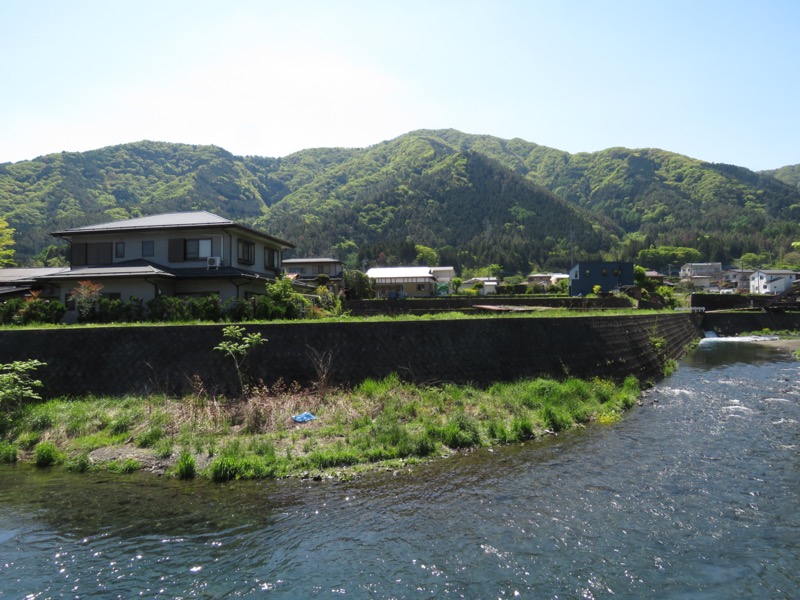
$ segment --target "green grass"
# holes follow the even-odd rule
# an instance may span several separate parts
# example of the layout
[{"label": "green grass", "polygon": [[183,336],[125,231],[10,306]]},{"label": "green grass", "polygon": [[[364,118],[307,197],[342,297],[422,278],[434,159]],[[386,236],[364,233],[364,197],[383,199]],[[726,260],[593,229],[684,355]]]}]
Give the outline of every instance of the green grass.
[{"label": "green grass", "polygon": [[[0,441],[0,460],[28,460],[42,466],[64,464],[64,468],[81,473],[104,467],[90,463],[88,454],[102,447],[130,447],[171,465],[167,473],[185,479],[201,476],[216,481],[335,473],[339,476],[375,465],[403,465],[466,449],[522,442],[550,432],[561,432],[590,421],[612,423],[639,398],[639,383],[631,376],[622,385],[599,379],[588,381],[571,378],[561,381],[541,378],[494,384],[484,389],[468,385],[415,386],[404,382],[396,374],[379,380],[367,380],[352,390],[328,390],[324,397],[298,389],[257,390],[244,401],[225,403],[202,397],[171,398],[161,397],[58,399],[25,406],[11,416],[11,426]],[[138,460],[121,458],[104,466],[116,473],[129,473],[144,467]],[[291,415],[309,410],[318,418],[300,425],[292,422]],[[262,411],[257,421],[248,421],[248,413]]]},{"label": "green grass", "polygon": [[[358,316],[345,314],[337,316],[327,316],[313,319],[314,323],[347,322],[424,321],[437,320],[542,318],[565,317],[594,317],[598,316],[663,314],[664,310],[627,308],[591,309],[578,309],[541,307],[542,310],[527,312],[469,312],[451,311],[418,315],[408,314]],[[226,322],[193,321],[97,323],[47,324],[34,323],[26,325],[14,325],[8,324],[0,325],[0,330],[10,330],[103,328],[170,327],[203,326],[221,327],[226,325]],[[277,324],[308,323],[308,319],[258,321],[254,320],[237,322],[238,326]],[[527,296],[521,295],[513,298],[525,300]],[[498,303],[502,304],[502,299],[497,299]]]}]

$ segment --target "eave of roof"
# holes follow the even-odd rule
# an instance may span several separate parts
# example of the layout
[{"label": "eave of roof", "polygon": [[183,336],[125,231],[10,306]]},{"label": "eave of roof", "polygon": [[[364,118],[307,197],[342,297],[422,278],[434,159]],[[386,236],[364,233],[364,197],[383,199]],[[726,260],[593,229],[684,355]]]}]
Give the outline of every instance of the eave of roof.
[{"label": "eave of roof", "polygon": [[132,261],[125,263],[118,263],[113,265],[77,267],[49,275],[40,276],[36,280],[50,280],[54,281],[65,280],[99,279],[106,278],[139,278],[143,277],[176,278],[173,274],[152,264],[141,261]]},{"label": "eave of roof", "polygon": [[103,223],[51,232],[51,236],[67,238],[103,233],[127,232],[125,231],[199,229],[218,228],[222,229],[231,228],[247,232],[260,238],[269,240],[286,249],[295,248],[294,244],[287,241],[246,226],[238,224],[230,220],[206,211],[168,213],[118,221]]}]

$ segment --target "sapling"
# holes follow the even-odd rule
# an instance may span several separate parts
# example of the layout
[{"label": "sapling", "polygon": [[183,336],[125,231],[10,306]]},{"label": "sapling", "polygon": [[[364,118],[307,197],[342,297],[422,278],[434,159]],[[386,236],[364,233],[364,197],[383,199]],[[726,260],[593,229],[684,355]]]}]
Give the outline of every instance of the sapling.
[{"label": "sapling", "polygon": [[240,326],[232,325],[224,328],[223,331],[224,340],[213,349],[226,353],[233,361],[240,386],[241,393],[244,394],[246,388],[243,368],[244,362],[252,348],[267,341],[260,333],[245,333],[245,328]]}]

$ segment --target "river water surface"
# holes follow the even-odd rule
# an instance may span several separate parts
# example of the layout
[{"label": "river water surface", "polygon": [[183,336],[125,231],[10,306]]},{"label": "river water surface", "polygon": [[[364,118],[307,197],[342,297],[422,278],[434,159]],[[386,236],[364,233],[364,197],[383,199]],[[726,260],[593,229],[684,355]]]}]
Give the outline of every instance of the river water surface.
[{"label": "river water surface", "polygon": [[640,405],[614,425],[598,425],[533,443],[455,456],[402,473],[378,473],[350,482],[273,481],[216,485],[203,481],[189,483],[147,476],[76,475],[39,471],[24,465],[0,468],[0,598],[226,598],[249,597],[452,598],[797,598],[800,588],[800,365],[786,349],[717,340],[702,344],[683,361],[676,373],[645,394]]}]

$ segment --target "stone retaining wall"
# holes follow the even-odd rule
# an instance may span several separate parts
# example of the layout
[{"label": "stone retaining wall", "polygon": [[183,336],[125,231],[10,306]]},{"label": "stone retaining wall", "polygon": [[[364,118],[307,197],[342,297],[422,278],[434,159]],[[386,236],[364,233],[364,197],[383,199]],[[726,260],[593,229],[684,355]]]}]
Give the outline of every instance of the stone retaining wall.
[{"label": "stone retaining wall", "polygon": [[[253,378],[272,386],[278,379],[307,386],[320,379],[318,371],[328,358],[329,383],[348,386],[370,378],[381,378],[393,372],[414,383],[469,382],[480,384],[535,376],[623,378],[632,374],[643,380],[658,379],[665,358],[679,358],[687,345],[703,335],[696,315],[666,313],[662,315],[554,318],[489,318],[483,319],[342,323],[298,323],[247,325],[247,331],[260,332],[269,341],[253,350],[246,367]],[[142,326],[0,331],[0,363],[35,358],[48,364],[36,373],[45,385],[46,396],[99,394],[114,395],[153,393],[184,394],[200,381],[209,392],[235,392],[236,378],[231,359],[213,348],[223,339],[221,325]]]},{"label": "stone retaining wall", "polygon": [[720,336],[734,336],[744,333],[770,331],[800,331],[800,313],[768,313],[764,312],[712,313],[706,312],[702,320],[704,330],[713,331]]}]

